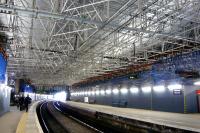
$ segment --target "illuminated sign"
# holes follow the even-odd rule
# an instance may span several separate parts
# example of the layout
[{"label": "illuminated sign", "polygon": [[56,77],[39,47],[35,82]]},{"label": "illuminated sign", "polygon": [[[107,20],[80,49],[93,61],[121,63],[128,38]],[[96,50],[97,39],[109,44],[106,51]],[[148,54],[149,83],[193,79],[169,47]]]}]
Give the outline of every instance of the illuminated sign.
[{"label": "illuminated sign", "polygon": [[182,90],[180,89],[174,89],[173,92],[174,95],[181,95],[182,94]]}]

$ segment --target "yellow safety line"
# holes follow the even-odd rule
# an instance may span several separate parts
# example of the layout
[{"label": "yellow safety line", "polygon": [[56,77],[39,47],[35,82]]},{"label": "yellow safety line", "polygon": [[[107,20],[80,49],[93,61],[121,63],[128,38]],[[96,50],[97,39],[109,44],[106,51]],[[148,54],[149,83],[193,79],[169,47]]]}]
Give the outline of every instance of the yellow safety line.
[{"label": "yellow safety line", "polygon": [[17,128],[16,133],[25,133],[26,123],[28,115],[28,113],[23,113],[23,114],[18,124]]}]

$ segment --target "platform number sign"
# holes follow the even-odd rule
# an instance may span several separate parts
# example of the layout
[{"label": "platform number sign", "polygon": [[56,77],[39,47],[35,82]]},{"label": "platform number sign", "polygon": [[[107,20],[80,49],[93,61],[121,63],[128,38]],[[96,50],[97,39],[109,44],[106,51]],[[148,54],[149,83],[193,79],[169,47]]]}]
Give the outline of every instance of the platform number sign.
[{"label": "platform number sign", "polygon": [[181,95],[182,94],[182,90],[180,89],[174,89],[173,92],[174,95]]}]

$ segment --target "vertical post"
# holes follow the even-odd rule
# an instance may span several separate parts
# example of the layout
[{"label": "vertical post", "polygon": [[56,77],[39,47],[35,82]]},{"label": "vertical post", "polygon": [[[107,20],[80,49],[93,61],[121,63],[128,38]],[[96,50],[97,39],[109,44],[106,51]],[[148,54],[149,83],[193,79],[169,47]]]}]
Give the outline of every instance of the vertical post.
[{"label": "vertical post", "polygon": [[110,10],[109,12],[110,8],[109,10],[110,6],[110,2],[108,0],[107,5],[107,18],[111,17],[110,16]]},{"label": "vertical post", "polygon": [[151,100],[150,98],[151,106],[151,110],[153,110],[153,106],[152,95],[153,97],[152,92],[152,85],[151,88]]},{"label": "vertical post", "polygon": [[187,103],[186,98],[185,87],[183,87],[183,91],[184,99],[184,113],[187,113]]},{"label": "vertical post", "polygon": [[133,54],[134,58],[136,55],[136,47],[134,42],[133,44],[133,49],[134,49]]}]

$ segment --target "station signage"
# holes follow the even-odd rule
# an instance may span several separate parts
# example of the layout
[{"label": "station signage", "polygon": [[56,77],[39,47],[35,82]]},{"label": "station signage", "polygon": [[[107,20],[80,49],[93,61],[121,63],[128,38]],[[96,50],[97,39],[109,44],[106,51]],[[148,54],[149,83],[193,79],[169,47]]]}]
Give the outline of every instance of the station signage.
[{"label": "station signage", "polygon": [[174,89],[173,92],[174,95],[181,95],[182,94],[182,90],[180,89]]},{"label": "station signage", "polygon": [[200,90],[196,90],[196,94],[199,95],[200,95]]}]

